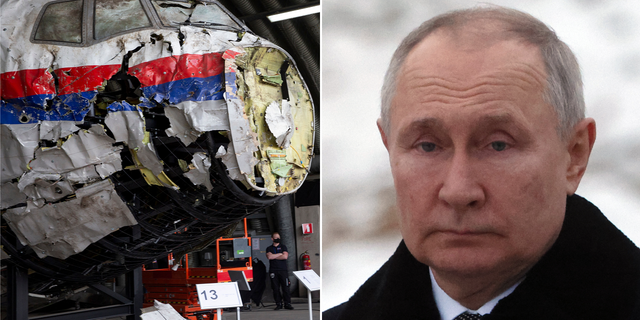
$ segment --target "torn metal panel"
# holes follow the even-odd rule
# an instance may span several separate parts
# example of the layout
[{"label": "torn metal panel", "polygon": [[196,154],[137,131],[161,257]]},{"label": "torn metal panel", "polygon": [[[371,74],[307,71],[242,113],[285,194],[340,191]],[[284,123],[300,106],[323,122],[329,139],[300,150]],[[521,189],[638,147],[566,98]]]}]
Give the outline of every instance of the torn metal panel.
[{"label": "torn metal panel", "polygon": [[[111,109],[105,118],[104,122],[107,127],[112,133],[116,142],[123,142],[132,148],[134,148],[140,144],[144,138],[145,134],[144,125],[142,117],[137,110],[126,111],[122,110]],[[115,103],[109,106],[115,106]]]},{"label": "torn metal panel", "polygon": [[113,146],[114,140],[107,136],[102,125],[93,125],[87,130],[81,130],[76,134],[72,135],[62,144],[61,149],[65,151],[74,168],[81,168],[91,164],[97,164],[105,162],[104,159],[112,159],[117,158],[119,161],[119,155],[115,157],[113,153],[121,149]]},{"label": "torn metal panel", "polygon": [[271,133],[275,136],[277,144],[282,148],[285,149],[289,147],[291,138],[293,135],[293,130],[294,124],[288,100],[282,100],[282,107],[276,100],[270,103],[266,110],[265,120]]},{"label": "torn metal panel", "polygon": [[[100,178],[104,179],[106,178],[115,172],[120,171],[122,170],[122,166],[121,162],[104,162],[94,166],[94,168],[96,172],[100,177]],[[73,181],[73,178],[72,177],[69,179]]]},{"label": "torn metal panel", "polygon": [[29,200],[36,201],[34,200],[43,199],[48,202],[54,202],[65,197],[74,193],[75,191],[71,184],[66,180],[51,181],[37,178],[34,183],[29,185],[24,188],[23,192],[28,196]]},{"label": "torn metal panel", "polygon": [[105,119],[105,123],[111,131],[118,142],[124,142],[131,149],[136,151],[137,157],[142,166],[151,170],[154,175],[160,175],[163,169],[163,166],[156,154],[153,144],[149,142],[148,134],[145,129],[144,118],[140,112],[126,102],[115,102],[108,107],[112,110],[126,110],[135,109],[132,111],[124,111],[110,112]]},{"label": "torn metal panel", "polygon": [[[22,177],[18,185],[21,190],[25,189],[27,185],[33,184],[38,178],[55,181],[62,177],[75,182],[86,183],[101,177],[105,177],[117,171],[122,170],[120,152],[122,146],[113,146],[114,140],[105,134],[103,126],[93,124],[89,130],[80,130],[69,137],[60,147],[40,148],[36,150],[34,159],[29,162],[29,169]],[[102,174],[97,174],[95,166],[100,166]]]},{"label": "torn metal panel", "polygon": [[238,167],[237,159],[233,148],[233,144],[231,142],[228,146],[227,150],[224,149],[224,146],[220,146],[215,156],[216,158],[220,158],[225,166],[230,177],[235,180],[243,180],[244,178],[240,171]]},{"label": "torn metal panel", "polygon": [[149,77],[150,74],[145,75],[140,73],[134,73],[134,67],[154,60],[171,58],[174,54],[179,54],[180,42],[178,32],[170,30],[154,30],[154,31],[146,33],[141,32],[139,37],[145,45],[141,50],[132,55],[129,60],[130,72],[128,73],[140,78]]},{"label": "torn metal panel", "polygon": [[183,111],[175,107],[169,106],[164,109],[165,115],[169,120],[171,127],[165,130],[165,133],[169,136],[176,136],[182,141],[184,145],[189,145],[197,139],[202,133],[194,130],[189,123]]},{"label": "torn metal panel", "polygon": [[226,103],[222,100],[209,100],[200,102],[190,101],[186,101],[173,106],[165,107],[165,115],[170,119],[171,127],[165,131],[170,136],[177,136],[185,145],[189,145],[199,137],[203,132],[212,131],[229,130],[229,123]]},{"label": "torn metal panel", "polygon": [[16,183],[11,182],[7,182],[0,185],[0,209],[5,209],[10,207],[21,203],[25,203],[27,198],[25,194],[24,195],[18,187]]},{"label": "torn metal panel", "polygon": [[169,106],[164,108],[165,116],[169,119],[171,127],[165,130],[165,133],[169,136],[175,136],[179,138],[184,145],[188,146],[198,138],[202,133],[194,130],[187,119],[185,113],[181,110],[173,106]]},{"label": "torn metal panel", "polygon": [[74,121],[40,121],[40,132],[39,139],[44,140],[55,141],[61,138],[69,135],[81,129],[76,126]]},{"label": "torn metal panel", "polygon": [[37,180],[41,180],[56,181],[63,179],[62,174],[54,173],[41,173],[31,170],[24,173],[17,184],[17,186],[21,192],[24,192],[25,188],[36,183]]},{"label": "torn metal panel", "polygon": [[75,199],[54,204],[49,204],[39,207],[32,205],[20,208],[8,209],[3,216],[8,222],[10,227],[24,245],[30,245],[41,259],[48,256],[64,259],[83,250],[90,244],[102,238],[106,235],[122,227],[137,224],[136,220],[130,212],[128,208],[115,191],[112,183],[108,180],[103,180],[77,190]]},{"label": "torn metal panel", "polygon": [[206,187],[208,191],[212,191],[213,187],[210,180],[209,168],[211,167],[211,163],[209,158],[206,154],[201,152],[196,152],[193,156],[191,163],[193,163],[189,167],[189,171],[183,174],[186,177],[195,185],[202,185]]},{"label": "torn metal panel", "polygon": [[27,165],[34,156],[34,152],[38,146],[38,123],[34,124],[20,124],[0,125],[0,134],[1,146],[0,150],[1,168],[0,182],[4,183],[21,176],[27,169]]},{"label": "torn metal panel", "polygon": [[231,129],[229,134],[233,145],[240,173],[247,177],[248,182],[255,181],[253,167],[258,161],[253,154],[258,148],[258,143],[255,132],[251,131],[251,126],[245,112],[245,104],[237,94],[236,76],[238,72],[238,68],[235,61],[234,57],[244,55],[244,49],[240,48],[235,48],[226,51],[223,56],[225,59],[225,97],[228,107],[229,122]]},{"label": "torn metal panel", "polygon": [[192,128],[200,132],[227,130],[229,130],[229,124],[227,106],[224,100],[210,100],[198,102],[192,101],[186,101],[174,106],[183,111]]},{"label": "torn metal panel", "polygon": [[222,53],[231,48],[238,47],[257,46],[263,44],[270,44],[269,42],[250,33],[243,34],[241,41],[238,41],[238,30],[227,32],[207,30],[203,32],[204,29],[200,27],[190,26],[181,26],[180,30],[189,41],[185,41],[181,49],[187,52],[217,52]]},{"label": "torn metal panel", "polygon": [[[64,179],[67,179],[71,181],[82,183],[89,183],[100,179],[101,178],[106,178],[106,176],[101,176],[97,171],[95,167],[99,165],[91,165],[84,167],[80,168],[67,172],[62,175]],[[113,163],[118,166],[114,168],[120,168],[121,170],[121,165],[119,161]],[[115,158],[114,156],[114,161],[116,161]]]}]

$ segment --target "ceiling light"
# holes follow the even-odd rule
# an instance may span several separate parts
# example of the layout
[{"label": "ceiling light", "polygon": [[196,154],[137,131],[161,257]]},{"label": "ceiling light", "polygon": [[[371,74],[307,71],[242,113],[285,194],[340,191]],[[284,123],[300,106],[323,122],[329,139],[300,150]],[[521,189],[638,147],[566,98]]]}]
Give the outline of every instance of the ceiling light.
[{"label": "ceiling light", "polygon": [[305,8],[277,14],[271,15],[267,17],[271,22],[275,22],[285,20],[291,19],[308,15],[320,12],[320,7],[318,4],[317,6],[309,7]]}]

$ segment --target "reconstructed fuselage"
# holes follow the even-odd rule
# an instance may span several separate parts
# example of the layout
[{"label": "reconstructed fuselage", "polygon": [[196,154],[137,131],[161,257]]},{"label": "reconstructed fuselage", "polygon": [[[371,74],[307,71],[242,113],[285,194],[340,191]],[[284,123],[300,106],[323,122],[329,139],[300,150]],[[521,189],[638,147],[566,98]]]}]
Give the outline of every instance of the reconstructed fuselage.
[{"label": "reconstructed fuselage", "polygon": [[169,252],[185,253],[207,246],[245,216],[274,203],[280,195],[294,192],[306,178],[312,157],[314,132],[313,105],[306,86],[289,55],[273,44],[251,33],[246,27],[215,2],[197,1],[117,0],[30,1],[2,1],[1,62],[1,173],[2,247],[12,261],[33,270],[44,279],[91,282],[119,275]]}]

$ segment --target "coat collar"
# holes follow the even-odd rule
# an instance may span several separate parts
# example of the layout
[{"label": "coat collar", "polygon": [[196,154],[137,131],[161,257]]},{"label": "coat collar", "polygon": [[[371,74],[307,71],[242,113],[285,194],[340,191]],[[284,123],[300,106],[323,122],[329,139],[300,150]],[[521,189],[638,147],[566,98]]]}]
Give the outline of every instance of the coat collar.
[{"label": "coat collar", "polygon": [[[525,279],[512,294],[500,301],[491,314],[487,316],[486,320],[511,319],[556,319],[571,320],[606,319],[635,320],[640,319],[640,250],[612,224],[603,215],[593,204],[575,194],[567,198],[567,206],[564,223],[558,238],[552,247],[531,270]],[[348,302],[323,315],[330,319],[337,315],[339,319],[439,319],[439,313],[433,299],[428,267],[415,259],[402,241],[393,256],[370,278],[359,289]]]}]

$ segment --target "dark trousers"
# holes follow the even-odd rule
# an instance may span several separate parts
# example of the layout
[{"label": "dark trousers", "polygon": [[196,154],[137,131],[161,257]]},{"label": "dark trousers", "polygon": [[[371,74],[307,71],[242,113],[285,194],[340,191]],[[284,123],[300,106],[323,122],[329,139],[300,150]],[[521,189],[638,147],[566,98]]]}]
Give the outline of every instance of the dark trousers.
[{"label": "dark trousers", "polygon": [[[269,274],[273,291],[274,298],[276,305],[282,305],[282,300],[284,297],[284,304],[291,304],[291,299],[289,289],[289,285],[290,283],[288,277],[288,271],[278,270],[277,271],[273,271]],[[282,288],[282,295],[280,292],[280,288]]]}]

